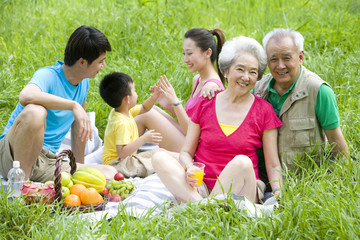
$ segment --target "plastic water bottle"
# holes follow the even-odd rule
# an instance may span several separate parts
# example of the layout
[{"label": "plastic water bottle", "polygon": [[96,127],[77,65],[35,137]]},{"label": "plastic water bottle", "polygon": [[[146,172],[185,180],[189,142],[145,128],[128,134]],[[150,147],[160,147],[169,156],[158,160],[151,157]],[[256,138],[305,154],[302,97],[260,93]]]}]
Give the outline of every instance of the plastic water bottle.
[{"label": "plastic water bottle", "polygon": [[25,173],[20,167],[20,162],[18,161],[14,161],[13,163],[13,167],[8,173],[8,183],[7,187],[8,191],[8,197],[10,198],[15,197],[19,197],[21,194],[21,189],[23,182],[25,178]]}]

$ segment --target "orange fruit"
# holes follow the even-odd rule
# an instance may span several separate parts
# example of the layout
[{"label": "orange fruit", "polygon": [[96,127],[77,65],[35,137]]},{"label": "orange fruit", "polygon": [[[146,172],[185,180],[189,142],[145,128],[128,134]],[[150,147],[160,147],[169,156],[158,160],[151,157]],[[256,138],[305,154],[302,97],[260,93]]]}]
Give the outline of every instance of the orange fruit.
[{"label": "orange fruit", "polygon": [[69,194],[69,195],[65,197],[64,201],[64,205],[67,206],[80,206],[81,204],[81,202],[80,197],[74,194]]},{"label": "orange fruit", "polygon": [[74,184],[70,189],[70,193],[73,194],[74,194],[80,197],[81,192],[87,188],[84,185],[80,184]]},{"label": "orange fruit", "polygon": [[80,195],[81,203],[84,205],[95,205],[101,203],[103,200],[102,196],[99,194],[95,188],[86,188],[86,189],[82,191]]}]

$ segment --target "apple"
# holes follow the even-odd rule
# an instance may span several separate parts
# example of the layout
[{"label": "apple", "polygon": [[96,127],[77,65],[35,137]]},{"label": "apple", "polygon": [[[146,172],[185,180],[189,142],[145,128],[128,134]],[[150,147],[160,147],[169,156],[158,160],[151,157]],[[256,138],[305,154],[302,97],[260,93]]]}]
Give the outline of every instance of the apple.
[{"label": "apple", "polygon": [[69,190],[73,185],[73,181],[71,180],[69,184],[65,186],[68,188]]},{"label": "apple", "polygon": [[119,172],[115,174],[114,177],[115,180],[118,181],[124,180],[124,175],[120,172]]},{"label": "apple", "polygon": [[48,184],[54,184],[54,181],[50,180],[48,182],[47,180],[44,184],[44,186]]},{"label": "apple", "polygon": [[68,188],[64,186],[62,186],[62,197],[64,198],[70,194],[70,192],[69,188]]},{"label": "apple", "polygon": [[111,197],[110,195],[108,201],[111,202],[118,202],[122,200],[121,196],[119,194],[115,193],[116,194],[112,194]]},{"label": "apple", "polygon": [[107,195],[109,194],[109,190],[105,187],[103,191],[102,190],[102,194]]},{"label": "apple", "polygon": [[65,172],[61,172],[61,182],[62,186],[68,186],[66,185],[70,184],[71,180],[71,176],[69,172],[63,171]]}]

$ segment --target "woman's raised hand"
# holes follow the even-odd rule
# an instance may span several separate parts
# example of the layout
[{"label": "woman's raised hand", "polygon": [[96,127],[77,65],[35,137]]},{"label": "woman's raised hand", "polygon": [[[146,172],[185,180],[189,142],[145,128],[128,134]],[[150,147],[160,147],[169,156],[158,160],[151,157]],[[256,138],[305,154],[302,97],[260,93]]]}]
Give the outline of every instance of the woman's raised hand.
[{"label": "woman's raised hand", "polygon": [[174,108],[173,110],[172,104],[179,102],[174,89],[164,74],[163,76],[161,76],[159,81],[158,82],[158,86],[160,90],[161,93],[157,100],[160,105],[166,110],[175,115]]},{"label": "woman's raised hand", "polygon": [[165,75],[161,76],[160,75],[159,86],[162,92],[167,100],[171,105],[177,103],[179,100],[176,95],[176,93],[173,87]]}]

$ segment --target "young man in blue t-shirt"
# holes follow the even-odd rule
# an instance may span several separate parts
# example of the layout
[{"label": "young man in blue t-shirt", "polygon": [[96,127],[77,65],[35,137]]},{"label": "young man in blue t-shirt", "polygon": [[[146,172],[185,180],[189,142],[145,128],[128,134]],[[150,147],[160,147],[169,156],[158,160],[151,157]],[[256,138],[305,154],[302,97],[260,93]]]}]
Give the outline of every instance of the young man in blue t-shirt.
[{"label": "young man in blue t-shirt", "polygon": [[[3,133],[0,137],[0,174],[6,176],[12,166],[12,162],[16,160],[20,162],[27,178],[33,181],[44,182],[54,178],[56,153],[67,132],[71,129],[72,142],[71,144],[73,153],[78,164],[78,168],[84,166],[84,151],[86,142],[93,137],[91,124],[86,112],[86,98],[89,85],[89,78],[94,78],[105,65],[106,52],[111,51],[111,47],[105,35],[94,27],[82,26],[73,32],[69,39],[65,49],[64,63],[58,60],[54,66],[41,68],[35,73],[30,81],[19,94],[19,102],[11,115]],[[116,170],[108,166],[98,166],[109,179],[115,174]],[[63,165],[62,169],[66,170],[67,166]]]}]

